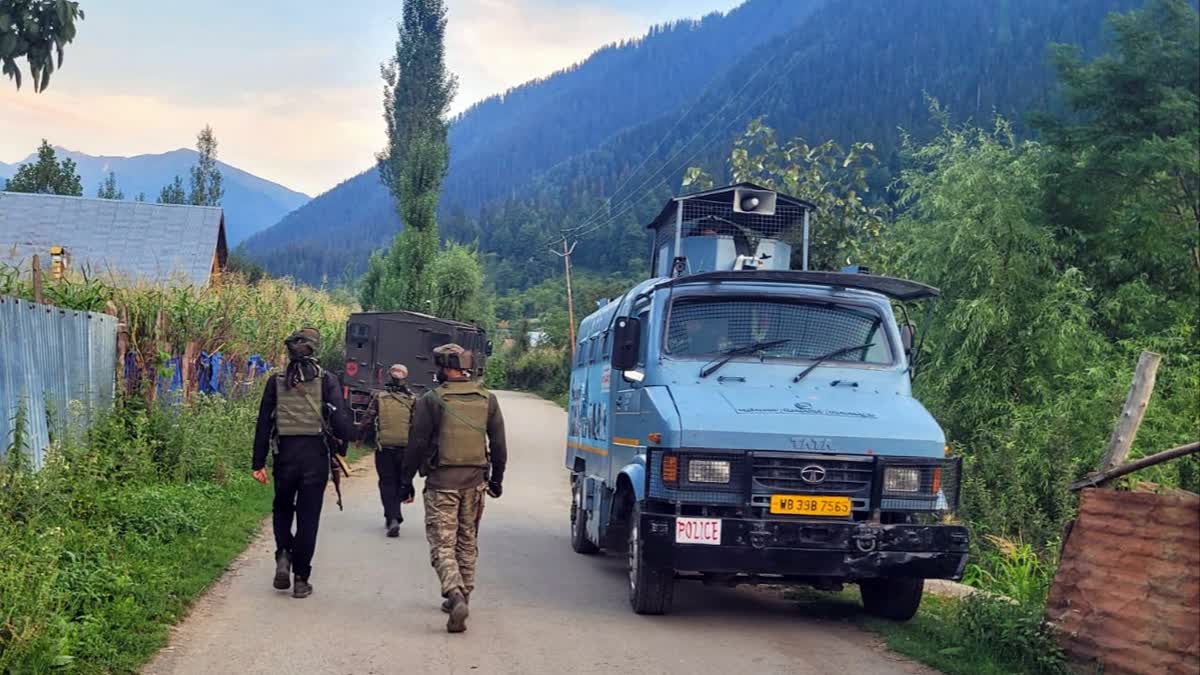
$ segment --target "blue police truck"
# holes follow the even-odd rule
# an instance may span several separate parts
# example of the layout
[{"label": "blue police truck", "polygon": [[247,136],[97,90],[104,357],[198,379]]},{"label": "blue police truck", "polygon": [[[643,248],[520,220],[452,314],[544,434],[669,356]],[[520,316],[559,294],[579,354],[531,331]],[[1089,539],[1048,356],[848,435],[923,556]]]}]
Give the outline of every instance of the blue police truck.
[{"label": "blue police truck", "polygon": [[856,269],[833,272],[807,270],[811,204],[747,183],[672,199],[648,228],[654,233],[651,277],[581,321],[573,357],[566,456],[572,491],[570,539],[574,550],[585,555],[604,550],[628,556],[629,602],[637,614],[668,613],[676,580],[692,579],[712,584],[804,584],[829,589],[856,582],[868,612],[905,621],[917,612],[926,578],[959,578],[967,558],[968,532],[952,519],[959,495],[960,460],[947,456],[943,430],[910,392],[916,357],[909,305],[931,302],[938,290],[916,282],[872,275]]}]

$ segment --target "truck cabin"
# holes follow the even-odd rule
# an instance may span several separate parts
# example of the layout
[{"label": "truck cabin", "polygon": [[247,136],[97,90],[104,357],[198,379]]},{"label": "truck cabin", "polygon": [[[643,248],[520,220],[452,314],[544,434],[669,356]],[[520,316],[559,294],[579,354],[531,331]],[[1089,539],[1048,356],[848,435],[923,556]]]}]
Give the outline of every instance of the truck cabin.
[{"label": "truck cabin", "polygon": [[893,614],[910,616],[921,596],[914,578],[957,578],[966,557],[965,529],[937,524],[957,508],[960,462],[945,456],[945,437],[937,422],[912,395],[911,380],[917,353],[905,305],[937,296],[937,289],[916,282],[868,274],[859,269],[832,272],[807,270],[812,204],[744,183],[673,199],[653,221],[652,276],[582,321],[571,374],[566,459],[573,491],[571,545],[582,554],[602,548],[631,551],[632,607],[643,614],[666,611],[671,579],[685,577],[753,584],[764,579],[824,584],[861,581],[872,606],[897,593],[907,598]]}]

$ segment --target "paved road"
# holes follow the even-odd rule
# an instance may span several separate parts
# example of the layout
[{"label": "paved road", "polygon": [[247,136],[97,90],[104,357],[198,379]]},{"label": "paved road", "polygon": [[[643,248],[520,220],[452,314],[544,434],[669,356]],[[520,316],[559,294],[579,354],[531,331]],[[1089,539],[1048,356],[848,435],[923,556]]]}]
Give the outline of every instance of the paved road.
[{"label": "paved road", "polygon": [[554,405],[527,395],[500,394],[509,436],[510,462],[504,498],[488,502],[482,526],[479,578],[467,634],[448,635],[423,533],[419,503],[409,511],[400,539],[385,539],[374,474],[367,460],[345,485],[346,511],[339,513],[329,492],[312,577],[315,595],[302,601],[271,589],[273,543],[267,530],[199,603],[173,635],[171,643],[145,671],[152,674],[267,673],[607,673],[923,673],[930,672],[882,649],[875,639],[843,621],[813,616],[812,608],[748,589],[728,590],[683,583],[677,588],[674,614],[662,617],[639,617],[628,610],[624,559],[574,555],[568,544],[569,489],[561,464],[565,415]]}]

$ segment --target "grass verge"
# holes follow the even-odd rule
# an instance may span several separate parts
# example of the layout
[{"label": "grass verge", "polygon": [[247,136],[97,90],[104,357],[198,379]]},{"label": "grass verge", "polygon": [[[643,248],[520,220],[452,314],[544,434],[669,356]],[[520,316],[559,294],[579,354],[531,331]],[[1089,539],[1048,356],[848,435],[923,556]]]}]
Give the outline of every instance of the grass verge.
[{"label": "grass verge", "polygon": [[271,507],[272,491],[249,478],[249,454],[257,400],[230,402],[202,399],[180,413],[146,412],[130,402],[94,426],[86,439],[55,448],[42,471],[33,474],[22,462],[18,439],[0,464],[0,673],[135,673],[165,642],[169,627],[244,548]]},{"label": "grass verge", "polygon": [[955,598],[926,594],[916,617],[907,622],[892,622],[868,615],[862,610],[856,587],[851,586],[838,594],[805,589],[786,590],[785,597],[801,602],[809,614],[833,620],[849,621],[881,637],[889,649],[951,675],[1010,675],[1014,673],[1057,674],[1066,673],[1062,654],[1041,625],[1041,609],[979,594],[965,598]]}]

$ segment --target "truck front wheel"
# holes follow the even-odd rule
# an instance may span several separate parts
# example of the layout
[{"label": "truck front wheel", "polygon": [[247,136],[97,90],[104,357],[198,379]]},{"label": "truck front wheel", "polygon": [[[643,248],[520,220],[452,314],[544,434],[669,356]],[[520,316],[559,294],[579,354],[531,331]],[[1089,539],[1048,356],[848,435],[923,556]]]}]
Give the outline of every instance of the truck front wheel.
[{"label": "truck front wheel", "polygon": [[917,612],[923,595],[924,579],[903,577],[883,577],[885,578],[865,579],[858,582],[863,605],[867,612],[880,617],[896,621],[909,621]]},{"label": "truck front wheel", "polygon": [[572,493],[572,501],[570,517],[571,527],[571,546],[575,552],[586,555],[591,555],[598,552],[598,547],[588,539],[586,534],[587,524],[587,513],[584,507],[584,501],[582,492],[583,476],[578,476],[574,482]]},{"label": "truck front wheel", "polygon": [[635,503],[628,512],[630,520],[628,529],[629,593],[631,607],[635,613],[656,615],[668,613],[672,606],[674,583],[674,571],[670,569],[657,568],[647,565],[644,559],[642,538],[640,528],[640,505]]}]

